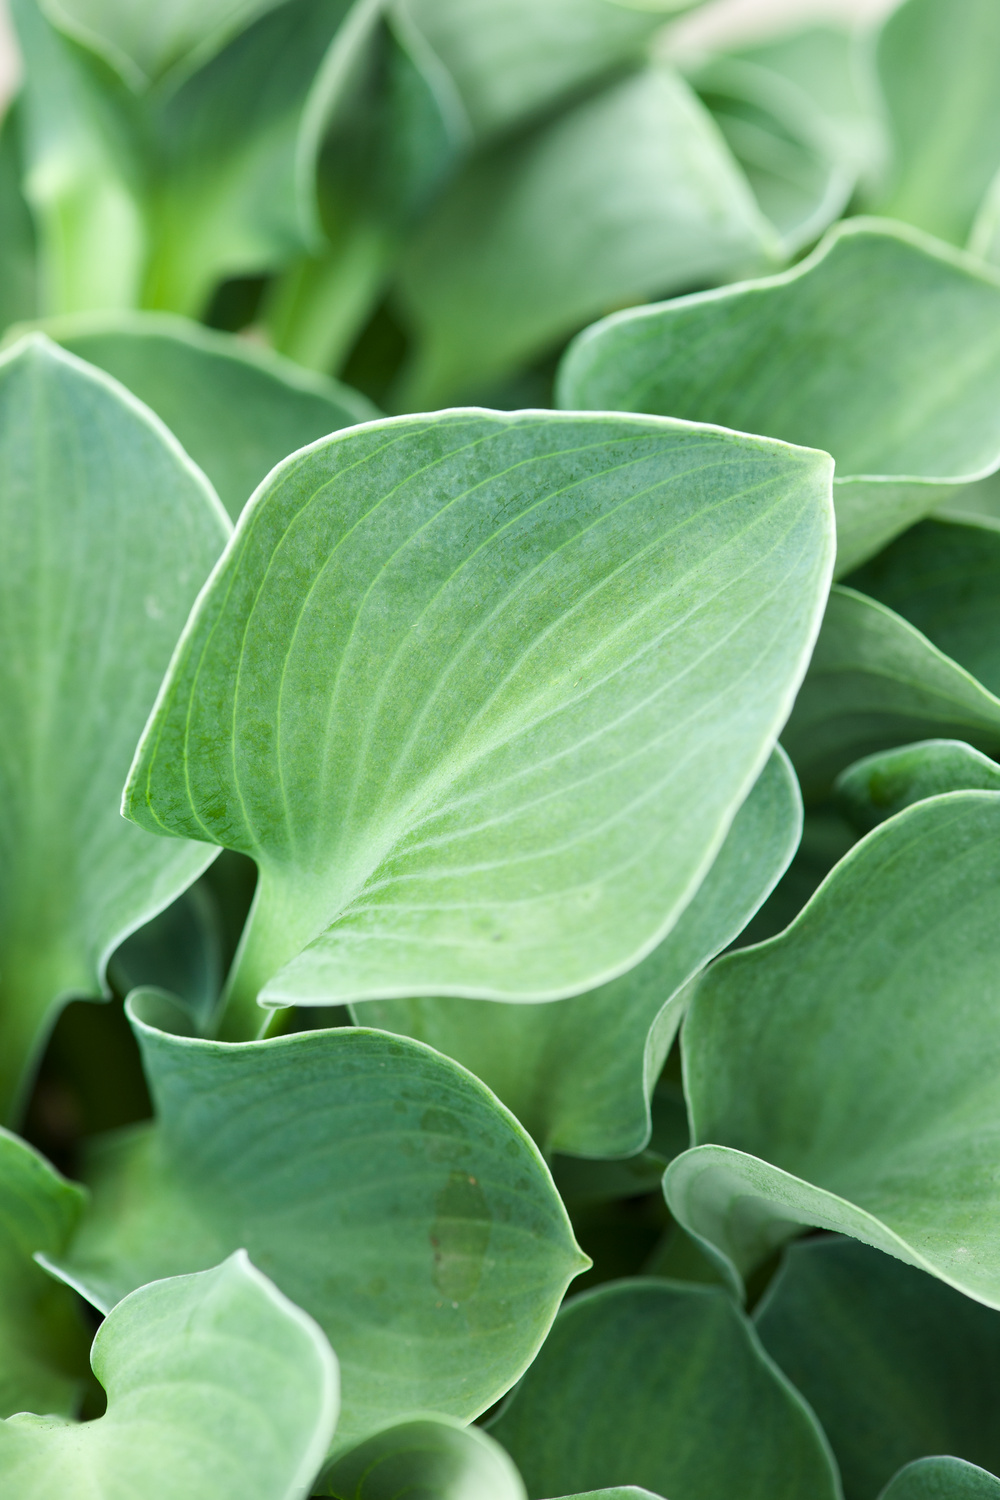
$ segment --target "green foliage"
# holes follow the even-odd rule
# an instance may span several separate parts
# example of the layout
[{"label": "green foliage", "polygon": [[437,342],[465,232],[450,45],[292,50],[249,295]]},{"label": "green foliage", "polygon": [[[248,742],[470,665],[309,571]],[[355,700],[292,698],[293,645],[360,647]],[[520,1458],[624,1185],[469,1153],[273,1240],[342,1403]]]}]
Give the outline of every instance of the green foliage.
[{"label": "green foliage", "polygon": [[1000,1493],[1000,1093],[1000,17],[994,0],[901,0],[879,26],[851,34],[830,24],[699,50],[671,0],[11,0],[24,69],[0,129],[0,1113],[0,1207],[0,1491],[19,1500],[850,1500],[996,1500]]}]

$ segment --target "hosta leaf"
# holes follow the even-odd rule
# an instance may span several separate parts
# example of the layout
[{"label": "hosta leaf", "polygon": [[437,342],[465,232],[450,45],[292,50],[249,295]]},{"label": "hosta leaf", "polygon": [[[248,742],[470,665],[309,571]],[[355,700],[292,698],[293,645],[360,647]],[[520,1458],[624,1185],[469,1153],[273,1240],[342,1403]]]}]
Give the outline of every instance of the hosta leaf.
[{"label": "hosta leaf", "polygon": [[407,1421],[379,1432],[334,1461],[314,1487],[314,1494],[344,1500],[397,1500],[401,1495],[416,1496],[420,1500],[526,1500],[523,1484],[506,1452],[480,1429],[440,1418]]},{"label": "hosta leaf", "polygon": [[852,765],[838,777],[835,786],[836,800],[853,824],[864,833],[919,800],[957,790],[974,789],[1000,792],[1000,766],[968,745],[954,740],[927,740],[869,756]]},{"label": "hosta leaf", "polygon": [[[478,136],[486,137],[507,129],[607,71],[640,56],[648,39],[663,23],[664,15],[628,8],[611,0],[550,0],[542,6],[531,0],[507,0],[499,5],[487,0],[397,0],[397,9],[417,28],[439,57],[454,80]],[[667,0],[662,11],[685,10],[692,0]]]},{"label": "hosta leaf", "polygon": [[778,437],[828,450],[836,460],[835,498],[838,526],[838,575],[851,569],[936,505],[952,488],[995,469],[1000,459],[1000,280],[993,272],[904,227],[859,220],[837,227],[810,258],[786,273],[762,281],[614,314],[584,332],[566,352],[559,379],[558,400],[561,407],[658,412]]},{"label": "hosta leaf", "polygon": [[132,0],[42,0],[54,22],[82,42],[103,53],[121,71],[130,83],[140,85],[155,79],[178,65],[189,67],[206,60],[231,37],[265,13],[282,4],[285,0],[172,0],[159,0],[155,7],[136,6]]},{"label": "hosta leaf", "polygon": [[966,242],[978,206],[1000,164],[1000,12],[991,0],[955,0],[944,8],[932,0],[907,0],[888,18],[878,40],[876,58],[879,82],[887,110],[892,149],[891,170],[878,210],[959,244]]},{"label": "hosta leaf", "polygon": [[185,1004],[201,1029],[210,1025],[225,976],[221,925],[213,897],[205,881],[200,879],[150,922],[129,936],[109,961],[108,976],[118,993],[125,996],[138,987],[151,987],[166,990]]},{"label": "hosta leaf", "polygon": [[900,1471],[882,1493],[879,1500],[997,1500],[1000,1495],[1000,1479],[973,1465],[952,1457],[936,1456],[915,1461]]},{"label": "hosta leaf", "polygon": [[532,1500],[574,1487],[637,1483],[674,1500],[712,1500],[734,1492],[748,1500],[800,1500],[803,1495],[834,1500],[840,1490],[825,1439],[810,1411],[763,1351],[749,1323],[722,1289],[638,1279],[612,1284],[575,1298],[562,1310],[542,1351],[491,1429],[517,1462]]},{"label": "hosta leaf", "polygon": [[157,840],[124,822],[119,813],[120,792],[137,735],[148,712],[186,614],[226,539],[230,526],[210,486],[162,425],[122,388],[36,335],[16,346],[0,360],[0,522],[5,540],[0,572],[4,650],[0,659],[0,697],[5,725],[0,769],[0,1112],[11,1115],[35,1054],[61,1003],[75,995],[100,996],[107,959],[125,936],[169,903],[212,859],[209,845]]},{"label": "hosta leaf", "polygon": [[228,1494],[246,1500],[297,1500],[306,1495],[331,1437],[337,1414],[337,1364],[321,1331],[238,1252],[215,1269],[144,1286],[113,1309],[97,1333],[92,1354],[93,1370],[108,1392],[108,1410],[103,1417],[80,1425],[24,1413],[0,1424],[0,1480],[8,1494],[47,1500],[117,1500],[140,1495],[145,1500],[214,1500]]},{"label": "hosta leaf", "polygon": [[790,256],[813,242],[844,211],[857,179],[857,162],[840,150],[840,144],[807,93],[765,67],[741,57],[717,57],[686,75],[713,115],[737,161],[742,165],[760,206],[778,232],[783,256]]},{"label": "hosta leaf", "polygon": [[419,336],[418,355],[405,396],[413,408],[485,389],[530,359],[547,353],[578,328],[610,306],[726,279],[764,266],[775,251],[774,235],[708,112],[682,79],[664,65],[654,65],[619,80],[532,131],[480,154],[444,195],[402,261],[399,288],[400,303]]},{"label": "hosta leaf", "polygon": [[338,382],[306,372],[286,360],[234,336],[215,332],[171,314],[136,313],[52,320],[44,330],[62,346],[112,375],[157,413],[212,482],[234,520],[257,485],[282,458],[325,434],[379,415],[365,397]]},{"label": "hosta leaf", "polygon": [[735,938],[777,881],[795,850],[801,830],[801,806],[795,777],[782,753],[777,750],[736,818],[715,863],[670,935],[634,969],[592,992],[551,1005],[526,1007],[463,999],[372,1002],[356,1007],[359,1021],[417,1037],[469,1067],[502,1098],[544,1149],[590,1157],[631,1156],[646,1145],[650,1131],[650,1097],[683,1014],[682,988],[693,973]]},{"label": "hosta leaf", "polygon": [[852,575],[850,584],[903,616],[938,648],[959,663],[993,694],[1000,694],[1000,521],[971,517],[927,519],[896,540],[882,553]]},{"label": "hosta leaf", "polygon": [[72,1295],[43,1272],[32,1258],[36,1252],[56,1256],[64,1251],[84,1203],[81,1190],[58,1175],[35,1151],[10,1133],[0,1130],[0,1418],[27,1409],[67,1416],[76,1412],[86,1370],[87,1338]]},{"label": "hosta leaf", "polygon": [[146,164],[136,127],[136,106],[124,84],[105,64],[78,48],[49,24],[34,0],[14,0],[11,7],[24,64],[24,80],[19,101],[25,196],[32,209],[38,240],[38,311],[49,314],[97,308],[134,306],[139,297],[147,245],[144,203]]},{"label": "hosta leaf", "polygon": [[159,1123],[103,1138],[94,1144],[85,1173],[94,1198],[63,1271],[102,1308],[152,1278],[208,1266],[238,1245],[323,1326],[342,1363],[344,1408],[337,1441],[355,1440],[410,1414],[436,1412],[469,1420],[497,1399],[532,1360],[570,1279],[586,1266],[544,1164],[527,1136],[478,1080],[421,1044],[349,1027],[233,1046],[160,1031],[156,1019],[184,1027],[184,1017],[149,990],[129,1002]]},{"label": "hosta leaf", "polygon": [[698,981],[682,1039],[694,1147],[671,1163],[664,1180],[674,1216],[745,1273],[804,1224],[839,1230],[931,1272],[981,1302],[1000,1306],[1000,1265],[995,1166],[1000,1120],[994,1081],[1000,1045],[997,998],[1000,852],[1000,794],[967,790],[917,803],[873,831],[842,860],[791,927],[769,943],[722,959]]},{"label": "hosta leaf", "polygon": [[30,319],[36,315],[38,295],[35,232],[21,184],[21,131],[18,105],[9,107],[0,124],[0,330],[19,320]]},{"label": "hosta leaf", "polygon": [[323,243],[316,198],[316,163],[324,128],[350,72],[351,60],[377,16],[379,0],[286,0],[258,20],[153,109],[151,127],[159,153],[159,176],[150,209],[154,245],[144,287],[144,304],[199,316],[219,278],[275,269]]},{"label": "hosta leaf", "polygon": [[938,650],[921,632],[885,606],[840,585],[832,590],[811,663],[782,738],[797,771],[807,803],[827,794],[838,772],[867,754],[932,736],[960,738],[990,753],[1000,750],[1000,701],[962,667]]},{"label": "hosta leaf", "polygon": [[854,1241],[817,1239],[791,1246],[754,1317],[762,1343],[815,1412],[837,1456],[847,1500],[871,1500],[903,1464],[928,1454],[950,1453],[995,1470],[1000,1464],[1000,1443],[995,1416],[1000,1394],[1000,1315],[913,1268]]},{"label": "hosta leaf", "polygon": [[370,424],[330,438],[281,465],[245,512],[232,547],[193,617],[135,761],[126,797],[127,814],[148,829],[206,837],[252,854],[261,868],[257,900],[223,1035],[254,1036],[261,1022],[255,1002],[320,1004],[425,994],[520,1000],[552,999],[593,987],[629,967],[667,933],[698,886],[771,749],[810,651],[830,568],[829,459],[818,454],[655,419],[463,411]]},{"label": "hosta leaf", "polygon": [[655,1496],[649,1491],[639,1487],[628,1485],[590,1491],[572,1496],[559,1497],[559,1500],[661,1500],[661,1497]]}]

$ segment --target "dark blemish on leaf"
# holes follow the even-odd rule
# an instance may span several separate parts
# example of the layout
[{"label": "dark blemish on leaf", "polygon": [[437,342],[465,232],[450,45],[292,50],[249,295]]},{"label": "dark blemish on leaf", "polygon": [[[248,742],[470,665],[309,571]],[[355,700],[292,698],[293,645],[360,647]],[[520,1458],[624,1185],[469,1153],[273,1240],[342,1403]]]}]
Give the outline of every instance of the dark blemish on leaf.
[{"label": "dark blemish on leaf", "polygon": [[452,1171],[447,1185],[435,1198],[436,1217],[429,1232],[433,1256],[433,1283],[443,1297],[455,1304],[468,1299],[474,1294],[479,1284],[490,1236],[491,1212],[482,1189],[474,1177],[464,1172]]}]

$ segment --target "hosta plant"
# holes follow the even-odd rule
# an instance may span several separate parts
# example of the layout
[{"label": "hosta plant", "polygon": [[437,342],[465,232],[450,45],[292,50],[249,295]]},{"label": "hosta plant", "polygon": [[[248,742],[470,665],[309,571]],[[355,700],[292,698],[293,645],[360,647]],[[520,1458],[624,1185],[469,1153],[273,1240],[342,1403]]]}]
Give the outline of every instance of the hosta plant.
[{"label": "hosta plant", "polygon": [[672,0],[291,0],[139,6],[119,0],[14,0],[24,79],[0,134],[0,723],[0,1491],[16,1500],[729,1500],[995,1500],[1000,1493],[1000,434],[1000,30],[993,0],[904,0],[873,34],[818,28],[707,57],[685,49]]}]

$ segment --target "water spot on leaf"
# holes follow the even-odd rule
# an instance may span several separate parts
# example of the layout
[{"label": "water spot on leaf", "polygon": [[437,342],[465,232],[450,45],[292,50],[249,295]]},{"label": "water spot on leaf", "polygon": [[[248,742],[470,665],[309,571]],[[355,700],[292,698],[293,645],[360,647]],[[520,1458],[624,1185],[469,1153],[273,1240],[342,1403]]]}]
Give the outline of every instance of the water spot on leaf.
[{"label": "water spot on leaf", "polygon": [[435,1201],[436,1217],[429,1234],[433,1253],[433,1283],[446,1299],[456,1304],[471,1297],[479,1286],[490,1235],[491,1212],[484,1193],[475,1177],[463,1172],[453,1171],[445,1188],[438,1193]]}]

